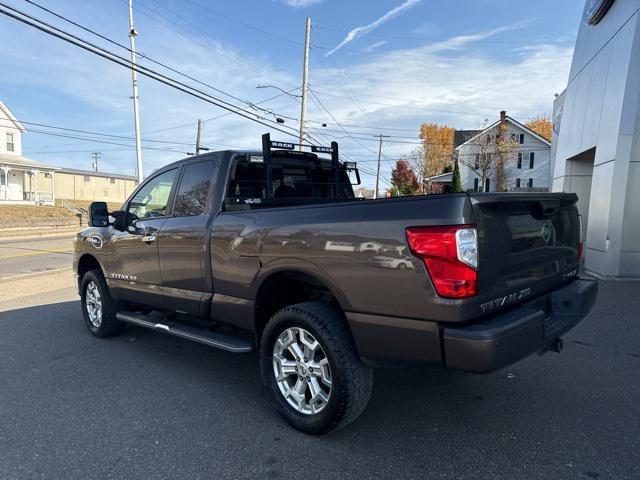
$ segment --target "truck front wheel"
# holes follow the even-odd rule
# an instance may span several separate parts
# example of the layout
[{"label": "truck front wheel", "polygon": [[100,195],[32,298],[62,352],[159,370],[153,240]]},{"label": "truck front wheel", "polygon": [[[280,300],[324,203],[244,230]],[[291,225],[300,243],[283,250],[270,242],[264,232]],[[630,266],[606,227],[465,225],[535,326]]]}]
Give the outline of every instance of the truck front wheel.
[{"label": "truck front wheel", "polygon": [[114,335],[124,330],[125,324],[117,319],[118,305],[112,300],[103,273],[98,269],[87,271],[82,279],[80,288],[82,311],[85,323],[91,333],[95,336],[100,338]]},{"label": "truck front wheel", "polygon": [[306,302],[286,307],[276,313],[267,324],[261,340],[261,369],[263,381],[282,417],[295,428],[306,433],[318,435],[339,429],[356,419],[363,411],[368,403],[372,387],[372,370],[362,363],[358,356],[352,337],[341,312],[323,302]]}]

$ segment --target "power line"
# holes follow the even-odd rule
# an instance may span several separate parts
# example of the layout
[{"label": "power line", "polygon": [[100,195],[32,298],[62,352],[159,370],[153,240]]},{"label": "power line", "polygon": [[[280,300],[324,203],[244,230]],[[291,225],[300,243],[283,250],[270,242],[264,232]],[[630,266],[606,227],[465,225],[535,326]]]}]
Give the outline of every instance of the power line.
[{"label": "power line", "polygon": [[298,41],[278,35],[272,32],[268,31],[256,26],[249,24],[243,21],[214,10],[208,6],[203,5],[198,3],[191,0],[184,0],[188,3],[235,23],[245,27],[251,29],[280,40],[297,45],[302,45],[302,43]]},{"label": "power line", "polygon": [[[145,4],[142,6],[144,10],[140,10],[140,3],[137,8],[142,14],[163,25],[167,28],[199,45],[209,50],[213,51],[210,46],[189,34],[185,33],[174,27],[175,20],[170,19],[161,13]],[[241,53],[226,44],[226,48],[231,53],[216,48],[215,53],[225,57],[253,72],[259,71],[271,78],[289,84],[291,83],[278,75],[262,68],[257,64],[248,62],[242,57]],[[208,37],[222,44],[223,42],[212,35],[210,31],[201,29],[198,25],[183,17],[176,12],[163,5],[157,5],[169,12],[176,18],[180,20],[185,24],[198,31],[204,36]],[[162,21],[149,15],[145,10],[150,11],[154,15],[163,19]]]},{"label": "power line", "polygon": [[[137,52],[132,52],[138,57],[169,70],[213,90],[237,101],[244,103],[249,107],[252,103],[236,96],[198,79],[164,63],[154,59],[143,53]],[[125,45],[114,40],[96,31],[78,23],[41,5],[31,0],[24,0],[34,6],[70,24],[102,39],[113,45],[131,53],[131,49]]]},{"label": "power line", "polygon": [[[152,130],[147,131],[142,133],[156,133],[188,127],[193,127],[194,122],[190,122],[188,123],[179,125],[160,129]],[[283,96],[299,89],[301,87],[297,87],[290,90],[285,93],[282,93],[268,98],[255,103],[254,105],[260,105],[264,103]],[[208,122],[222,118],[233,114],[229,112],[202,120],[205,122]]]},{"label": "power line", "polygon": [[[467,111],[461,111],[435,108],[424,106],[416,106],[417,100],[407,99],[403,99],[392,97],[381,97],[367,94],[363,96],[391,99],[411,103],[411,105],[401,105],[390,103],[367,101],[369,100],[358,100],[362,103],[380,106],[385,106],[431,112],[451,114],[466,116],[472,116],[476,117],[487,118],[487,113],[475,113]],[[316,93],[323,96],[335,97],[336,98],[350,99],[350,97],[336,94],[324,91],[315,90]],[[526,119],[536,119],[535,115],[530,117],[523,117]],[[540,111],[540,113],[545,113],[544,111]]]},{"label": "power line", "polygon": [[[130,144],[126,144],[104,140],[87,138],[68,134],[51,132],[31,129],[30,132],[33,133],[48,135],[58,137],[82,140],[85,140],[94,143],[96,143],[112,145],[128,147],[131,147],[131,149],[135,149],[135,145]],[[180,153],[187,154],[188,152],[170,148],[168,147],[163,148],[151,147],[147,147],[143,146],[142,148],[148,150],[152,150],[159,151]]]},{"label": "power line", "polygon": [[347,94],[347,98],[349,98],[354,104],[369,120],[374,128],[378,128],[375,122],[368,112],[365,111],[354,97],[353,93],[345,79],[344,86],[339,82],[333,72],[324,62],[321,55],[317,55],[317,57],[326,70],[328,71],[333,79],[335,84],[342,90]]},{"label": "power line", "polygon": [[[134,140],[134,137],[99,132],[76,129],[46,124],[27,121],[20,119],[19,122],[26,125],[30,125],[47,128],[91,135],[103,136],[118,139]],[[154,139],[144,138],[143,141],[151,143],[160,143],[174,145],[192,145],[192,142],[171,141]],[[0,125],[1,126],[9,126],[7,125]]]},{"label": "power line", "polygon": [[311,96],[318,104],[332,119],[336,124],[338,124],[347,135],[347,136],[353,140],[364,149],[369,151],[375,153],[356,139],[342,126],[328,109],[324,105],[315,94],[311,88],[310,90]]},{"label": "power line", "polygon": [[108,50],[104,49],[76,36],[25,13],[11,7],[0,1],[1,6],[12,11],[0,9],[0,13],[62,40],[74,45],[128,69],[134,68],[141,74],[194,97],[207,102],[257,123],[290,136],[295,136],[295,134],[280,127],[274,125],[275,122],[254,113],[244,110],[236,105],[227,102],[151,69],[140,65],[132,66],[129,61]]}]

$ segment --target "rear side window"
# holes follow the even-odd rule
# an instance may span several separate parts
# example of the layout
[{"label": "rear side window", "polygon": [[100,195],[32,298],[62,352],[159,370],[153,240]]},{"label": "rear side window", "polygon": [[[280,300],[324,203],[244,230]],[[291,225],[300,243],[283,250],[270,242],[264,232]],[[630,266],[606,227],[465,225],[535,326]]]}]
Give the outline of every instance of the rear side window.
[{"label": "rear side window", "polygon": [[[308,160],[296,161],[274,158],[272,170],[272,186],[274,199],[311,200],[316,200],[340,198],[354,198],[350,178],[344,168],[339,171],[339,186],[337,196],[335,190],[335,176],[332,165],[329,161],[319,160]],[[255,204],[266,198],[266,174],[263,161],[256,161],[254,157],[239,157],[231,176],[227,193],[227,204]]]},{"label": "rear side window", "polygon": [[177,192],[174,210],[174,216],[194,216],[202,214],[204,212],[209,194],[212,176],[213,176],[214,164],[213,160],[208,160],[188,165],[185,168]]}]

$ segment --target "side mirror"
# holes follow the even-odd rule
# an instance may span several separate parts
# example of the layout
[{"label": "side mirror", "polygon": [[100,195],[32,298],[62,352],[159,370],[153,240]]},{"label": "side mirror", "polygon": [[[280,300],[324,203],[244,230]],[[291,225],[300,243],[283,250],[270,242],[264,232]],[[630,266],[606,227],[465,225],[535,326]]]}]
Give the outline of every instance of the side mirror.
[{"label": "side mirror", "polygon": [[89,215],[88,222],[90,226],[97,227],[107,227],[109,223],[109,218],[108,207],[106,202],[92,202],[89,207]]}]

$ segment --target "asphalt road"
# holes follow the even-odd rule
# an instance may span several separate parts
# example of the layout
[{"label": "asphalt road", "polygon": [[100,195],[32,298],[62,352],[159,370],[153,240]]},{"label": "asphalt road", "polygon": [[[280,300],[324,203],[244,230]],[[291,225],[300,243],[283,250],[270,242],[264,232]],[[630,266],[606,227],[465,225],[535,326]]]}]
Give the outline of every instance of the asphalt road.
[{"label": "asphalt road", "polygon": [[17,277],[27,274],[57,270],[71,267],[73,251],[72,239],[73,233],[68,233],[59,235],[27,239],[0,239],[0,280]]},{"label": "asphalt road", "polygon": [[530,358],[504,370],[485,376],[414,368],[376,371],[374,392],[369,407],[356,423],[333,435],[318,438],[305,436],[289,428],[272,409],[260,383],[255,355],[235,355],[146,330],[134,329],[120,336],[102,341],[91,337],[82,324],[78,302],[70,279],[48,281],[65,287],[34,295],[18,284],[0,303],[0,479],[178,478],[183,479],[376,478],[640,479],[640,294],[640,283],[602,283],[599,302],[593,314],[566,336],[564,353]]}]

